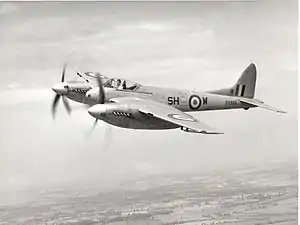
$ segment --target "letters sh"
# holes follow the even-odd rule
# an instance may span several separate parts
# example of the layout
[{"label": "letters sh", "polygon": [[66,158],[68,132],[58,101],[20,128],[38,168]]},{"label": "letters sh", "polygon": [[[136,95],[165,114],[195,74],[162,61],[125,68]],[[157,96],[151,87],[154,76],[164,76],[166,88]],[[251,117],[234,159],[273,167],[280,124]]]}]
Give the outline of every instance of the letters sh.
[{"label": "letters sh", "polygon": [[179,105],[179,97],[168,97],[168,104],[171,105],[177,105],[175,104]]}]

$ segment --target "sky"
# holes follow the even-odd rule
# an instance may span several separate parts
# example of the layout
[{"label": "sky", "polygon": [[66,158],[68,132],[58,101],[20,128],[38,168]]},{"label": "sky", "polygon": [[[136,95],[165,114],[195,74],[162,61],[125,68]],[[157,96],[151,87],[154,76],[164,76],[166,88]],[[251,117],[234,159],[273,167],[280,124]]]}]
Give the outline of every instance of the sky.
[{"label": "sky", "polygon": [[[156,174],[172,174],[188,172],[202,172],[217,169],[229,169],[252,163],[263,165],[272,160],[288,160],[297,164],[297,95],[297,71],[298,29],[297,0],[226,2],[31,2],[0,2],[0,69],[2,73],[0,83],[0,181],[0,192],[8,198],[13,198],[13,190],[72,182],[84,183],[93,182],[102,184]],[[73,112],[70,118],[60,103],[56,121],[52,120],[50,109],[54,95],[51,87],[60,81],[62,66],[65,61],[81,71],[98,71],[107,76],[118,76],[136,81],[142,84],[202,91],[228,87],[234,83],[249,63],[255,62],[258,72],[255,97],[275,107],[286,110],[287,114],[283,115],[261,109],[193,113],[198,119],[226,134],[216,136],[194,135],[177,130],[159,131],[143,131],[123,129],[100,123],[90,136],[85,135],[91,128],[94,120],[81,105],[72,102]],[[75,79],[74,71],[68,69],[67,80]],[[110,142],[108,149],[104,148]]]}]

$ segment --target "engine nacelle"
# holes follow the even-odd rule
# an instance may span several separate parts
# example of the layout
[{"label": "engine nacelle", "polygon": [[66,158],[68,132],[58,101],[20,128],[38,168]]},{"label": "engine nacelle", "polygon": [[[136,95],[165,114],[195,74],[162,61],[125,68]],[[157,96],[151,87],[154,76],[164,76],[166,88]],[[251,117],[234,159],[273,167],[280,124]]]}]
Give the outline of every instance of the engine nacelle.
[{"label": "engine nacelle", "polygon": [[98,118],[100,119],[101,117],[112,114],[118,116],[127,116],[127,117],[131,116],[131,112],[132,113],[128,106],[124,104],[117,104],[111,103],[109,104],[99,104],[95,105],[88,109],[88,111],[93,117]]}]

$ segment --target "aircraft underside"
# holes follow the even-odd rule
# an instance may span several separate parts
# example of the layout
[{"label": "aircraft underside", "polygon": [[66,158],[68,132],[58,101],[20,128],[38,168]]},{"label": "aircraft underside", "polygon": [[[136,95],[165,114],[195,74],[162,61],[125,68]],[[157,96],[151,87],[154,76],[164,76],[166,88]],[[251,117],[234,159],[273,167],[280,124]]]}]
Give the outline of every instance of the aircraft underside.
[{"label": "aircraft underside", "polygon": [[158,119],[153,117],[149,117],[145,115],[139,115],[139,117],[133,117],[132,115],[125,113],[119,113],[115,115],[114,114],[102,116],[101,119],[102,120],[112,125],[124,128],[133,129],[141,129],[158,130],[173,129],[181,127],[179,126],[169,122]]}]

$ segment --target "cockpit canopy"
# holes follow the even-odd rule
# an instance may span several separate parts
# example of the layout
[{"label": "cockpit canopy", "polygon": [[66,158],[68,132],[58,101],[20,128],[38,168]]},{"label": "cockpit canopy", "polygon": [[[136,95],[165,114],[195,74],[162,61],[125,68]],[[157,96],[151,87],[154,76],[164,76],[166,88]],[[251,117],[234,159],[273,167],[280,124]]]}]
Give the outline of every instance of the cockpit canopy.
[{"label": "cockpit canopy", "polygon": [[127,80],[119,78],[110,78],[112,79],[108,79],[103,85],[105,87],[110,88],[114,88],[118,90],[125,90],[134,91],[138,89],[139,86],[140,88],[140,84]]}]

